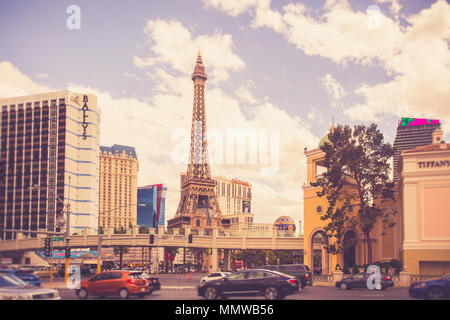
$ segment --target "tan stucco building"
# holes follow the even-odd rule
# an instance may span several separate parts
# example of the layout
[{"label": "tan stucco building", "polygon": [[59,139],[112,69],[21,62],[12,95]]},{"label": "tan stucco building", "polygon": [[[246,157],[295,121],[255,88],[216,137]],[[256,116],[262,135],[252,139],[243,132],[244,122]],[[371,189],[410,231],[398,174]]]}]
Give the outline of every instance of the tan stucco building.
[{"label": "tan stucco building", "polygon": [[99,226],[105,230],[111,227],[117,229],[121,228],[128,229],[133,226],[137,226],[137,182],[138,162],[135,150],[133,147],[114,145],[111,147],[100,146],[99,178],[100,182],[99,193]]},{"label": "tan stucco building", "polygon": [[416,274],[441,274],[450,272],[450,144],[442,141],[443,132],[439,129],[434,131],[432,144],[402,152],[403,164],[402,177],[403,193],[402,191],[403,201],[404,237],[401,250],[404,264],[409,272]]},{"label": "tan stucco building", "polygon": [[[328,202],[326,196],[318,197],[317,193],[321,188],[310,185],[326,170],[324,166],[325,153],[319,147],[328,140],[326,135],[320,142],[317,148],[305,151],[307,166],[307,180],[302,186],[304,194],[304,262],[315,270],[324,274],[331,274],[338,263],[341,269],[346,265],[351,268],[354,264],[361,266],[367,264],[369,260],[365,240],[360,230],[346,230],[343,241],[352,245],[346,246],[344,252],[336,255],[328,253],[326,246],[331,243],[325,232],[325,226],[329,223],[320,218],[327,212]],[[377,207],[384,207],[392,213],[387,221],[377,220],[371,233],[372,253],[372,262],[388,262],[394,259],[400,260],[401,256],[400,251],[402,240],[402,213],[399,185],[395,196],[396,200],[377,203]],[[357,193],[356,185],[348,178],[342,192]],[[352,212],[357,213],[359,207],[355,204]],[[388,227],[391,223],[394,227]]]}]

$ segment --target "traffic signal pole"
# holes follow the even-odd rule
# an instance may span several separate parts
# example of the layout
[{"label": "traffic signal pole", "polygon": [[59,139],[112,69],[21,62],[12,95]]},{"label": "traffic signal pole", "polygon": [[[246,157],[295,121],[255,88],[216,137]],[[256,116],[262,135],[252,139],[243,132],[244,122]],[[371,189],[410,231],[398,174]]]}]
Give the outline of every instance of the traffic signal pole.
[{"label": "traffic signal pole", "polygon": [[54,242],[52,238],[51,245],[51,250],[50,252],[51,256],[50,271],[50,288],[53,288],[53,242]]},{"label": "traffic signal pole", "polygon": [[[66,206],[67,215],[66,222],[66,232],[65,236],[66,240],[66,249],[70,249],[70,203],[69,201]],[[69,257],[65,256],[65,268],[64,279],[64,283],[67,284],[68,278],[68,274],[70,262],[70,254]],[[68,198],[70,202],[70,193],[71,184],[70,182],[71,178],[69,175],[69,177]]]},{"label": "traffic signal pole", "polygon": [[97,273],[100,273],[101,271],[101,252],[102,248],[101,243],[102,241],[102,237],[99,233],[98,240],[97,258]]}]

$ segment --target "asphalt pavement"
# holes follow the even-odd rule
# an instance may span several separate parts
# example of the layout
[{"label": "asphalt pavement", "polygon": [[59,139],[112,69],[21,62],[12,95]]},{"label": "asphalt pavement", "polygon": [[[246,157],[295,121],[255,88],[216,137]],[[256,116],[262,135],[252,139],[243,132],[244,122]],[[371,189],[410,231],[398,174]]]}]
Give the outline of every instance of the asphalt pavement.
[{"label": "asphalt pavement", "polygon": [[[308,286],[300,292],[286,297],[285,300],[415,300],[409,297],[408,292],[408,288],[391,288],[381,291],[374,291],[367,289],[340,290],[332,286]],[[129,299],[136,300],[205,300],[197,295],[197,286],[201,278],[207,275],[203,273],[194,273],[189,277],[185,274],[161,274],[157,275],[160,281],[162,289],[153,293],[152,295],[143,298],[133,297]],[[67,300],[78,299],[74,290],[66,289],[62,278],[56,278],[53,283],[53,287],[59,290],[62,299]],[[265,297],[230,297],[229,300],[263,300]],[[49,287],[49,279],[42,279],[42,287]],[[118,299],[117,297],[107,297],[103,300],[111,300]],[[92,298],[90,299],[100,299],[96,297]],[[83,280],[88,278],[83,276]]]}]

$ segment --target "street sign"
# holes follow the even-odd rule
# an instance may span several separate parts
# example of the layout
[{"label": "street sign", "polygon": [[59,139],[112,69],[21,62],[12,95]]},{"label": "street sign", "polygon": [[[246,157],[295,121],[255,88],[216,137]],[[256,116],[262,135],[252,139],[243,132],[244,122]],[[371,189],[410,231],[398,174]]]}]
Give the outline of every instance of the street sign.
[{"label": "street sign", "polygon": [[64,237],[56,237],[52,238],[52,241],[63,241],[64,239]]}]

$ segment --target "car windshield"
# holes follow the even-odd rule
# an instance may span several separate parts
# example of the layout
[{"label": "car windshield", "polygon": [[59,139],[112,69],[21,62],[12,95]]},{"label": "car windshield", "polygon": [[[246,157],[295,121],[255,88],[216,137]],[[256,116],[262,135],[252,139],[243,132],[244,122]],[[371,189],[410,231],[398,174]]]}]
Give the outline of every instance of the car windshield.
[{"label": "car windshield", "polygon": [[0,287],[20,287],[27,286],[29,285],[20,279],[12,275],[1,274],[0,277]]},{"label": "car windshield", "polygon": [[444,280],[450,280],[450,273],[445,275],[441,278]]}]

